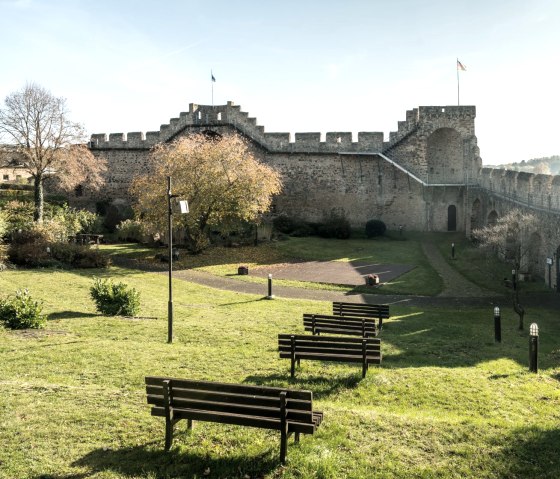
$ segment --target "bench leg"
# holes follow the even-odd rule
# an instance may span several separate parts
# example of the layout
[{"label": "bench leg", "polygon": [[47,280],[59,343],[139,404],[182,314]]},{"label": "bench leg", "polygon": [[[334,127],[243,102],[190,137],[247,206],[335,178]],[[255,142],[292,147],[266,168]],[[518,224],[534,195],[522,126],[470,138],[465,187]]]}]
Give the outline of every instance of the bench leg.
[{"label": "bench leg", "polygon": [[294,436],[294,442],[299,443],[300,439],[300,433],[298,432],[296,432]]},{"label": "bench leg", "polygon": [[291,377],[293,378],[295,375],[295,367],[296,359],[292,357],[291,362]]},{"label": "bench leg", "polygon": [[192,430],[193,426],[193,421],[192,419],[188,419],[187,422],[187,428],[188,430]]},{"label": "bench leg", "polygon": [[280,408],[281,422],[281,426],[280,430],[281,434],[280,455],[280,460],[283,465],[286,461],[287,450],[288,428],[287,416],[286,403],[286,397],[287,395],[285,391],[280,393],[280,399],[281,403]]},{"label": "bench leg", "polygon": [[165,438],[165,451],[169,451],[171,447],[173,439],[173,421],[170,419],[166,418],[165,433],[166,433]]}]

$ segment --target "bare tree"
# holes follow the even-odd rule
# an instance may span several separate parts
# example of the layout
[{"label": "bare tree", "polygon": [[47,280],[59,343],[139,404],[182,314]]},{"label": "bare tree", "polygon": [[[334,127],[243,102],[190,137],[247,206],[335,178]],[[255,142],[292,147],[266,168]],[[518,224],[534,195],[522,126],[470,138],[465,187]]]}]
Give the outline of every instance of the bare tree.
[{"label": "bare tree", "polygon": [[511,287],[513,308],[519,317],[519,329],[522,331],[525,311],[520,301],[520,292],[521,286],[518,280],[520,270],[525,264],[530,255],[532,247],[530,240],[530,234],[537,230],[537,219],[533,214],[525,213],[518,209],[513,209],[503,216],[497,219],[496,223],[479,229],[473,230],[472,235],[478,242],[480,247],[490,254],[497,255],[501,258],[511,263],[513,272],[512,281],[506,280],[507,286]]},{"label": "bare tree", "polygon": [[95,158],[84,144],[86,140],[85,132],[82,126],[69,120],[65,99],[53,96],[49,91],[34,83],[29,83],[22,90],[12,93],[5,98],[5,106],[0,111],[0,139],[11,146],[33,178],[34,182],[35,221],[42,222],[44,198],[43,190],[44,180],[53,176],[60,187],[67,190],[84,183],[91,189],[97,189],[103,183],[102,172],[106,170],[106,162]]},{"label": "bare tree", "polygon": [[220,227],[241,221],[255,221],[261,214],[269,209],[273,196],[279,193],[282,187],[281,176],[275,169],[260,162],[250,151],[247,142],[237,135],[220,137],[212,139],[200,134],[180,138],[171,144],[161,144],[155,147],[151,156],[152,163],[150,172],[134,179],[131,191],[136,200],[135,211],[153,231],[165,231],[167,218],[166,179],[168,175],[173,177],[173,191],[181,198],[189,200],[190,213],[177,218],[177,225],[185,230],[187,243],[192,252],[198,253],[208,245],[207,233],[210,227]]}]

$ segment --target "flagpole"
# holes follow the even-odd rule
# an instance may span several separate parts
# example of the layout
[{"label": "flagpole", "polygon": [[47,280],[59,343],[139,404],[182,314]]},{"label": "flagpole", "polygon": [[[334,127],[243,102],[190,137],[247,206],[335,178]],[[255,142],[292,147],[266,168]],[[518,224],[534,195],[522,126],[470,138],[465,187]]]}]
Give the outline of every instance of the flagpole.
[{"label": "flagpole", "polygon": [[212,69],[211,72],[211,93],[212,103],[212,107],[214,106],[213,93],[213,85],[214,83]]},{"label": "flagpole", "polygon": [[459,61],[457,57],[456,69],[457,71],[457,95],[458,107],[460,104],[460,93],[459,76],[459,69],[458,64],[459,66]]}]

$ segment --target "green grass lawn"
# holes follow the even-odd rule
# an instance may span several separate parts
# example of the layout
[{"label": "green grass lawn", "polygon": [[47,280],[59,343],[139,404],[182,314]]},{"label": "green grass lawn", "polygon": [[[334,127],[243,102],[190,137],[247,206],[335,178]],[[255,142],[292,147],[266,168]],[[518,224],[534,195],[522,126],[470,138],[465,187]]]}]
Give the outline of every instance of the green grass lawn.
[{"label": "green grass lawn", "polygon": [[[302,312],[329,312],[329,303],[282,299],[263,301],[260,297],[215,290],[177,280],[174,284],[175,343],[166,344],[167,276],[112,267],[109,271],[5,271],[0,274],[0,291],[4,294],[27,286],[35,298],[43,300],[49,320],[44,330],[19,332],[0,329],[0,363],[2,367],[0,405],[0,478],[68,479],[89,478],[200,478],[209,467],[209,477],[230,478],[560,478],[560,329],[557,312],[530,308],[525,323],[538,322],[541,333],[539,374],[528,373],[528,333],[516,331],[517,318],[509,309],[502,308],[502,344],[494,344],[491,307],[466,311],[410,308],[394,305],[381,337],[384,358],[381,367],[371,367],[364,380],[359,365],[302,361],[294,379],[290,379],[288,361],[277,358],[277,333],[286,332],[303,333]],[[309,389],[314,392],[315,408],[324,412],[324,421],[314,436],[303,436],[299,445],[289,441],[287,466],[278,464],[279,434],[270,431],[208,423],[196,423],[193,432],[185,433],[185,424],[180,423],[172,451],[163,452],[164,419],[151,417],[142,382],[146,374]],[[122,280],[141,291],[141,318],[106,317],[96,314],[88,292],[94,275]]]},{"label": "green grass lawn", "polygon": [[[360,292],[372,294],[412,294],[432,296],[441,292],[443,284],[440,277],[427,260],[422,251],[421,244],[422,237],[409,232],[404,240],[387,238],[371,239],[360,238],[348,240],[326,239],[317,237],[293,238],[271,243],[261,243],[258,247],[248,246],[233,248],[216,247],[208,249],[199,255],[193,256],[182,252],[179,261],[174,263],[176,269],[186,268],[199,269],[219,276],[232,277],[241,281],[262,282],[261,278],[250,276],[236,276],[237,268],[242,263],[251,269],[271,264],[299,261],[360,261],[364,262],[414,265],[414,269],[375,289],[368,288],[364,286],[352,287],[347,285],[307,282],[291,280],[276,279],[274,284],[311,289]],[[101,245],[102,249],[112,254],[146,262],[152,261],[156,253],[167,253],[165,248],[153,249],[141,245],[127,244],[125,245]]]},{"label": "green grass lawn", "polygon": [[[436,243],[440,251],[449,264],[464,276],[474,283],[486,289],[502,294],[512,291],[505,288],[503,284],[503,278],[511,279],[512,265],[495,257],[485,257],[478,248],[474,247],[469,239],[465,237],[463,233],[447,233],[445,234],[431,234],[432,241]],[[542,279],[536,277],[534,281],[522,282],[520,286],[522,292],[546,292],[553,293],[552,289],[548,288]],[[455,258],[452,258],[451,243],[455,243]]]}]

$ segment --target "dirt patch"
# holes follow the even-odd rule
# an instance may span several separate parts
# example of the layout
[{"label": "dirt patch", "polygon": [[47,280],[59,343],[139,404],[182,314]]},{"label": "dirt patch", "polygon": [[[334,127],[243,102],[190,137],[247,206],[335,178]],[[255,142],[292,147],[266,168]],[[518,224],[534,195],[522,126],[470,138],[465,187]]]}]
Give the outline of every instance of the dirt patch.
[{"label": "dirt patch", "polygon": [[317,261],[307,261],[309,262],[285,263],[255,267],[250,270],[249,274],[259,277],[265,277],[271,273],[274,278],[300,281],[359,286],[365,284],[365,276],[372,274],[378,275],[381,283],[386,283],[413,269],[415,265],[399,264],[386,264],[359,262]]},{"label": "dirt patch", "polygon": [[11,334],[18,337],[34,339],[45,337],[54,336],[67,336],[73,334],[67,331],[58,330],[40,329],[23,329],[21,330],[14,330],[10,331]]}]

